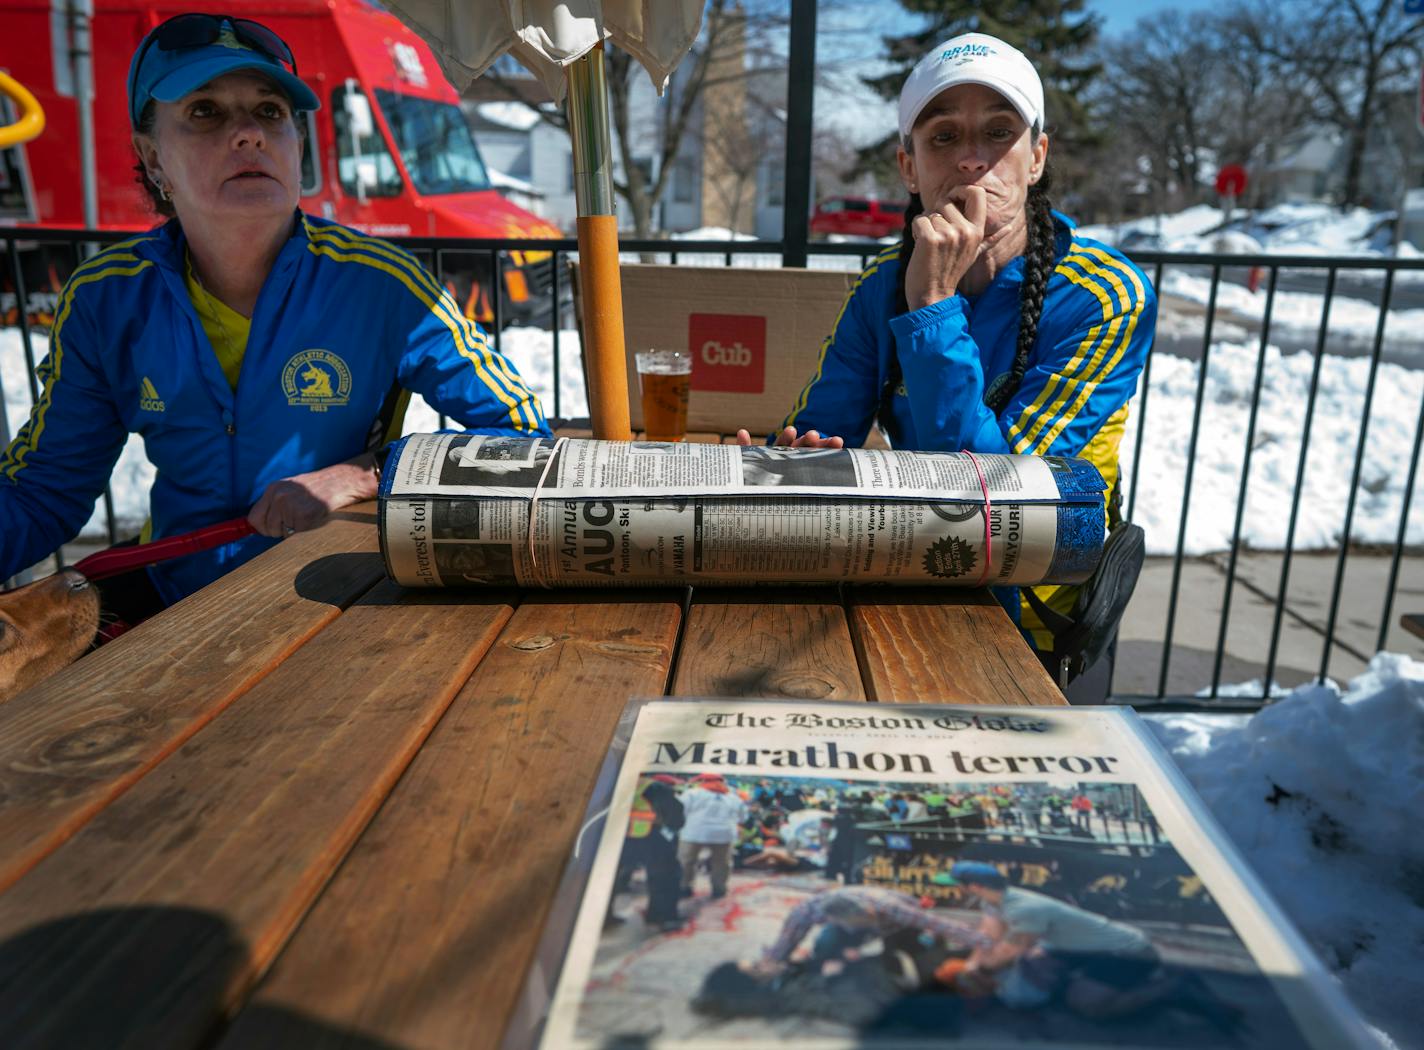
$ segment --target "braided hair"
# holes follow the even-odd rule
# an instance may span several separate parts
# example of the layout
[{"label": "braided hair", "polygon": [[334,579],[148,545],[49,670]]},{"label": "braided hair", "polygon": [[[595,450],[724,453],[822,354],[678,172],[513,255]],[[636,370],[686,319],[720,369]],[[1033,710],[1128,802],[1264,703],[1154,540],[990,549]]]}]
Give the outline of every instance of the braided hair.
[{"label": "braided hair", "polygon": [[[1052,183],[1052,167],[1046,164],[1039,180],[1029,188],[1026,205],[1028,216],[1024,269],[1020,294],[1020,316],[1015,356],[1010,371],[986,387],[984,398],[986,406],[997,415],[1002,412],[1021,384],[1037,334],[1047,283],[1056,262],[1056,237],[1049,194]],[[914,193],[906,207],[896,288],[895,315],[906,313],[909,309],[905,288],[906,274],[914,245],[912,223],[924,210],[920,194]],[[893,398],[902,381],[902,370],[897,357],[893,355],[877,415],[882,427],[888,422]]]}]

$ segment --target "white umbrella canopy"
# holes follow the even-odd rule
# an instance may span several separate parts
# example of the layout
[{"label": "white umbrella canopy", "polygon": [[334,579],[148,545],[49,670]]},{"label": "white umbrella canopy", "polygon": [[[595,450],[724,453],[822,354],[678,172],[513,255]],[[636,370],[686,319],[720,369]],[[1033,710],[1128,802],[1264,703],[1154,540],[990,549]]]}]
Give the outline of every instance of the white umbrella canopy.
[{"label": "white umbrella canopy", "polygon": [[385,6],[428,42],[434,51],[448,79],[461,92],[507,50],[542,81],[556,101],[565,96],[565,68],[608,38],[643,64],[660,94],[674,68],[696,41],[703,15],[703,0],[386,0]]},{"label": "white umbrella canopy", "polygon": [[568,114],[573,153],[584,308],[583,348],[592,426],[595,437],[627,440],[631,435],[626,377],[617,230],[613,204],[606,85],[601,44],[609,39],[641,62],[660,94],[679,60],[691,49],[701,27],[703,0],[384,0],[386,6],[431,46],[446,76],[460,92],[507,51],[539,77],[556,100],[568,96]]}]

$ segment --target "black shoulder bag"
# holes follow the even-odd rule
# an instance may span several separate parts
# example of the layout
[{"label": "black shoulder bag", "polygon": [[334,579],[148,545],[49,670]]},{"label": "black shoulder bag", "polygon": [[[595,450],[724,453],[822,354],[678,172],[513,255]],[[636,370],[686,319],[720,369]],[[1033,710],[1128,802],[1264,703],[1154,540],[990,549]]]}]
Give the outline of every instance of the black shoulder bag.
[{"label": "black shoulder bag", "polygon": [[1053,637],[1053,649],[1048,663],[1062,689],[1105,655],[1116,637],[1122,617],[1133,593],[1145,559],[1145,534],[1143,528],[1121,519],[1120,479],[1108,508],[1108,532],[1100,561],[1091,577],[1081,586],[1070,617],[1053,611],[1029,588],[1022,588],[1023,596]]}]

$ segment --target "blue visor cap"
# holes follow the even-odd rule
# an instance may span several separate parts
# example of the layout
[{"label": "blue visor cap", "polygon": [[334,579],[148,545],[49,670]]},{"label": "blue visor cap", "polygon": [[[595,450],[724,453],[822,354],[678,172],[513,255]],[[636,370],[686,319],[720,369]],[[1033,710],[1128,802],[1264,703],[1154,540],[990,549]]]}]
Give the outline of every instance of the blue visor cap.
[{"label": "blue visor cap", "polygon": [[943,872],[934,878],[940,885],[953,885],[976,884],[992,889],[1002,889],[1006,887],[1008,880],[997,867],[989,863],[973,861],[962,861],[953,865],[947,879],[942,878]]},{"label": "blue visor cap", "polygon": [[131,123],[137,129],[143,109],[150,99],[166,102],[177,102],[191,92],[219,77],[237,71],[252,71],[268,77],[280,87],[298,111],[320,109],[319,99],[300,78],[288,70],[277,56],[242,42],[225,23],[217,43],[167,50],[149,38],[136,52],[129,76],[129,100]]}]

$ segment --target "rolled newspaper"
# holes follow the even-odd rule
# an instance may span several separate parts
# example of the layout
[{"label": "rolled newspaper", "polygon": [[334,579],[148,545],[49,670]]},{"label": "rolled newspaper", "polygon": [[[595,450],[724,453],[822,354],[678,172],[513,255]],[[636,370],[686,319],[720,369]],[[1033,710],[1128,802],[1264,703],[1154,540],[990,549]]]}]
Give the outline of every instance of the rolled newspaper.
[{"label": "rolled newspaper", "polygon": [[1081,582],[1091,574],[1101,554],[1105,530],[1102,476],[1085,460],[1051,457],[849,449],[831,450],[440,434],[409,436],[391,447],[379,492],[380,542],[388,573],[395,582],[412,587],[495,585],[591,586],[719,584],[726,585],[846,582],[975,586]]}]

